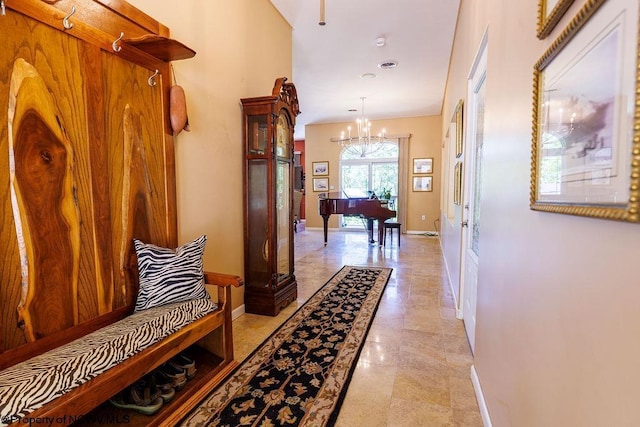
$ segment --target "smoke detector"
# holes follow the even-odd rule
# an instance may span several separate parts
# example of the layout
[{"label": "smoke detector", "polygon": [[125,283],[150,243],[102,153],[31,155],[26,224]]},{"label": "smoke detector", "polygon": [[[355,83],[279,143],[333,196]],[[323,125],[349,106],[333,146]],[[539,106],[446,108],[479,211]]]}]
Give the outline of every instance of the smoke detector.
[{"label": "smoke detector", "polygon": [[386,43],[386,39],[383,37],[380,37],[376,38],[376,46],[379,47],[383,47]]}]

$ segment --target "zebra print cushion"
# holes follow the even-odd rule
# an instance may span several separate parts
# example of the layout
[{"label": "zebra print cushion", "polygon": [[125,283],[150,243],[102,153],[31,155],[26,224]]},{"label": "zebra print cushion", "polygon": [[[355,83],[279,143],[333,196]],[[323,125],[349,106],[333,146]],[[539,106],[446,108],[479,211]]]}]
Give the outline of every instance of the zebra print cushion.
[{"label": "zebra print cushion", "polygon": [[136,302],[135,311],[145,310],[149,308],[166,304],[194,299],[209,298],[204,283],[203,262],[202,258],[207,239],[204,235],[174,250],[144,243],[134,238],[134,243],[138,261],[139,279],[139,289]]},{"label": "zebra print cushion", "polygon": [[112,324],[61,347],[55,349],[21,363],[0,371],[0,425],[4,426],[37,409],[74,388],[79,386],[146,348],[175,332],[184,326],[216,310],[217,304],[208,299],[199,299],[154,308],[139,313],[135,313],[120,321]]}]

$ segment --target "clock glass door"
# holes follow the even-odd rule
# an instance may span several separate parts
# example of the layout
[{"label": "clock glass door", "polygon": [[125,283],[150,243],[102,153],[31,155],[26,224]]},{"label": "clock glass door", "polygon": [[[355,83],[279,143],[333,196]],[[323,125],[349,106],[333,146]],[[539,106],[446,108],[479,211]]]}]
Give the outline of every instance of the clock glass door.
[{"label": "clock glass door", "polygon": [[278,277],[288,276],[291,273],[290,268],[291,263],[290,256],[290,223],[291,219],[290,214],[291,210],[290,193],[289,189],[291,184],[290,179],[290,166],[289,162],[278,160],[277,169],[277,200],[276,198],[277,220],[278,225],[277,229],[278,249],[277,247],[278,258]]},{"label": "clock glass door", "polygon": [[291,220],[291,211],[292,207],[291,202],[291,163],[292,159],[291,140],[291,134],[288,120],[285,112],[281,112],[278,117],[276,129],[276,155],[277,159],[276,176],[276,203],[277,225],[277,269],[279,278],[285,277],[291,274]]}]

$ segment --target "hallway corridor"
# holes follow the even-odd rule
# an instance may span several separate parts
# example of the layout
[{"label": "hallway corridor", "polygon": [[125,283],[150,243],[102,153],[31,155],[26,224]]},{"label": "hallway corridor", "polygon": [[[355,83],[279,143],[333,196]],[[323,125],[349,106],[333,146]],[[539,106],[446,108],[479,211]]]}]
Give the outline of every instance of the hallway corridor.
[{"label": "hallway corridor", "polygon": [[396,238],[384,248],[369,244],[365,233],[353,232],[330,232],[327,247],[323,246],[322,231],[306,230],[295,234],[295,272],[298,283],[298,305],[292,304],[274,318],[248,314],[244,314],[233,322],[236,360],[242,360],[336,272],[344,265],[362,265],[392,267],[393,271],[359,360],[336,425],[347,427],[368,426],[483,426],[470,377],[470,367],[473,361],[461,320],[456,319],[452,294],[447,280],[438,239],[434,237],[411,235],[402,235],[402,246],[398,249]]}]

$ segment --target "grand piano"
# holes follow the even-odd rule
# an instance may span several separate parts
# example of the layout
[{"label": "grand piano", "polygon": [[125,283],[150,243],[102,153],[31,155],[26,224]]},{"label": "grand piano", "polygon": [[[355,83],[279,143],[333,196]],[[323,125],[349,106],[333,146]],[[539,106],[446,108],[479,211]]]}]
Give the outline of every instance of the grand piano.
[{"label": "grand piano", "polygon": [[373,231],[372,220],[378,220],[378,241],[381,246],[384,238],[384,221],[396,216],[396,211],[387,208],[385,204],[377,198],[373,199],[366,197],[347,197],[344,193],[338,192],[330,192],[319,198],[319,214],[323,217],[324,240],[325,247],[327,243],[328,222],[330,215],[334,214],[353,215],[358,215],[368,219],[368,229],[371,234],[370,240],[373,244]]}]

